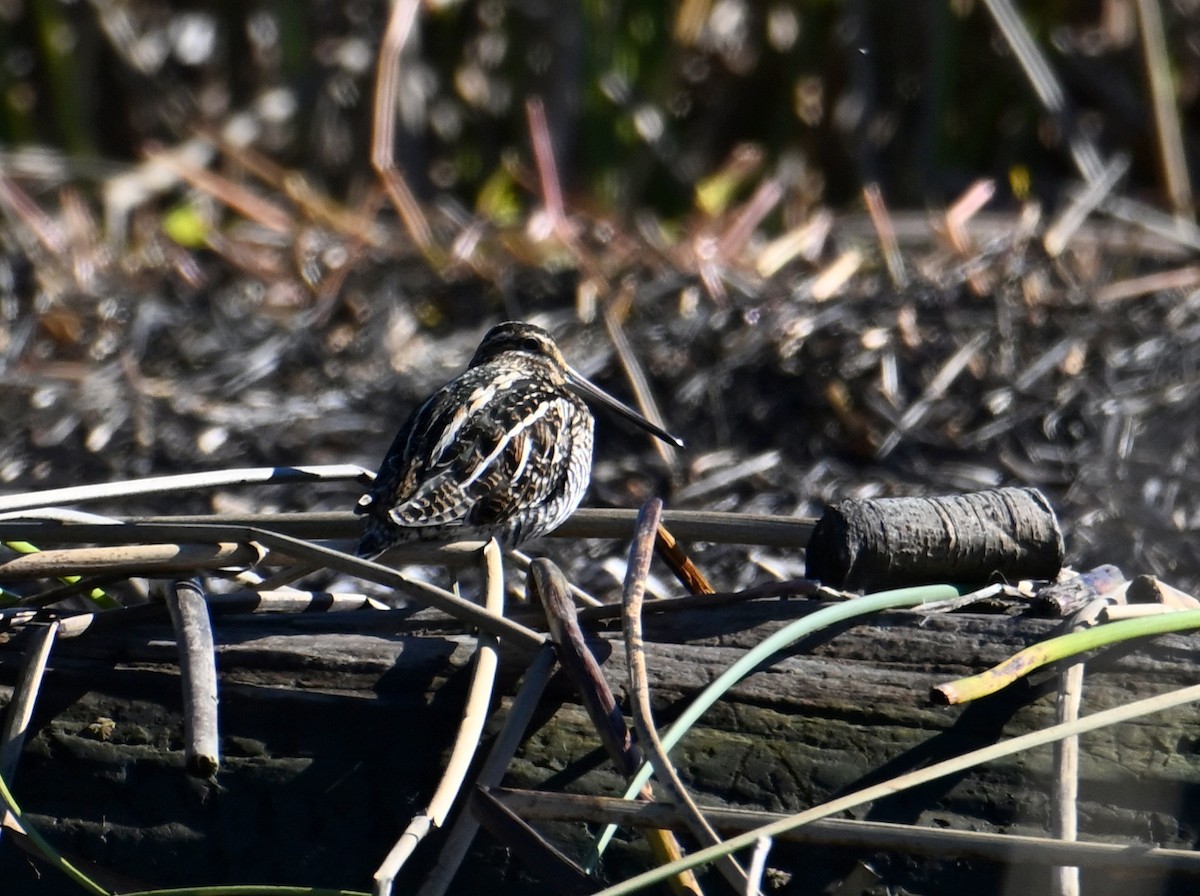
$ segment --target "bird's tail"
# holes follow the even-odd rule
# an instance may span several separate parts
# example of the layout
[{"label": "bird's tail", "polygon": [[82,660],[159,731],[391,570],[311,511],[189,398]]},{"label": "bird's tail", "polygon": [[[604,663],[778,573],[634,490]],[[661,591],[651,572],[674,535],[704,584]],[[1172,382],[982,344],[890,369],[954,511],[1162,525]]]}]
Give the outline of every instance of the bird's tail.
[{"label": "bird's tail", "polygon": [[375,520],[369,518],[356,550],[356,556],[366,559],[374,559],[393,544],[394,540],[389,535],[384,527]]}]

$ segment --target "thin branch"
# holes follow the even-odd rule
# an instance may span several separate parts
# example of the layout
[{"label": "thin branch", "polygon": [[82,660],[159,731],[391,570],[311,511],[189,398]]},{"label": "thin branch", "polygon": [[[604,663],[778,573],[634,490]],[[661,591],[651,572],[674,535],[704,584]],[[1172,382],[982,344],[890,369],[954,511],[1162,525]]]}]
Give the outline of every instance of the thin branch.
[{"label": "thin branch", "polygon": [[179,653],[180,676],[183,690],[185,766],[190,774],[205,779],[213,779],[220,766],[217,707],[218,699],[214,641],[210,619],[203,591],[198,581],[171,582],[165,597]]},{"label": "thin branch", "polygon": [[1051,257],[1060,255],[1084,221],[1111,193],[1128,169],[1130,162],[1129,154],[1118,154],[1102,171],[1099,176],[1088,182],[1085,187],[1068,205],[1048,228],[1043,238],[1043,246]]},{"label": "thin branch", "polygon": [[[964,830],[843,818],[826,818],[776,834],[774,839],[835,847],[950,857],[976,857],[1000,863],[1053,865],[1068,864],[1089,868],[1112,868],[1127,873],[1137,870],[1159,874],[1178,873],[1200,876],[1200,851],[1145,846],[1141,844],[1079,841],[1065,842],[1052,837]],[[679,809],[667,803],[632,802],[612,797],[502,788],[492,793],[525,819],[593,824],[612,824],[634,828],[672,828],[683,824]],[[706,816],[722,833],[737,834],[787,819],[787,814],[722,806],[703,806]]]},{"label": "thin branch", "polygon": [[[662,501],[653,497],[643,507],[632,544],[623,593],[623,613],[627,668],[633,704],[633,714],[640,744],[643,748],[659,782],[665,787],[673,803],[680,808],[686,825],[702,846],[713,846],[721,841],[695,804],[669,758],[657,733],[649,697],[649,685],[641,620],[641,609],[645,592],[645,582],[653,555],[655,538],[661,517]],[[717,868],[737,893],[750,892],[746,873],[732,857],[726,856],[717,862]]]}]

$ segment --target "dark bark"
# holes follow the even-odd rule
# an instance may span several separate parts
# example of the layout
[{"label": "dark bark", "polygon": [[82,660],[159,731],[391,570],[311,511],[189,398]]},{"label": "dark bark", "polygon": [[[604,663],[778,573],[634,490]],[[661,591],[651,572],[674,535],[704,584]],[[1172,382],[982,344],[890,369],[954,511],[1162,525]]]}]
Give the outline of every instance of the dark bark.
[{"label": "dark bark", "polygon": [[[220,691],[222,769],[211,784],[185,775],[177,654],[166,622],[107,628],[57,644],[14,786],[30,818],[59,847],[117,873],[157,886],[248,881],[368,888],[370,874],[431,790],[458,722],[473,639],[397,613],[362,612],[301,617],[216,617]],[[930,685],[978,670],[1053,632],[1052,621],[966,614],[934,617],[891,612],[865,624],[815,637],[741,683],[672,753],[697,801],[787,810],[1052,722],[1054,677],[1049,671],[998,696],[964,707],[934,707],[928,700]],[[1083,835],[1192,848],[1199,832],[1200,710],[1188,706],[1085,737],[1080,807]],[[646,641],[656,715],[662,724],[750,645],[814,606],[806,600],[767,600],[655,616],[647,606]],[[1051,761],[1047,748],[877,803],[861,812],[867,818],[979,829],[1044,833]],[[555,684],[505,783],[612,795],[623,788],[569,684]],[[1003,893],[1006,873],[1032,893],[1044,892],[1046,875],[970,862],[946,863],[777,845],[771,863],[797,873],[797,894],[845,871],[841,861],[865,856],[893,884],[923,893]],[[1084,713],[1193,682],[1200,651],[1190,638],[1167,637],[1090,662]],[[458,884],[497,893],[545,893],[485,836]],[[0,848],[0,874],[36,893],[74,893],[49,872],[35,886],[26,860],[6,841]],[[619,623],[591,639],[618,694],[625,690]],[[645,861],[635,838],[617,843],[604,866],[612,876]],[[538,825],[576,859],[585,835],[578,825]],[[19,676],[21,638],[0,647],[0,683],[10,687]],[[509,651],[502,662],[502,686],[510,693],[529,657]],[[1114,880],[1098,878],[1088,893],[1116,893]],[[405,893],[420,873],[417,867],[397,881]],[[421,847],[420,861],[431,862],[437,838]]]},{"label": "dark bark", "polygon": [[842,502],[829,506],[815,528],[807,548],[807,574],[834,588],[871,591],[937,582],[982,583],[997,580],[1054,579],[1063,565],[1064,540],[1051,505],[1038,490],[1030,488],[1004,488],[944,497],[914,497]]}]

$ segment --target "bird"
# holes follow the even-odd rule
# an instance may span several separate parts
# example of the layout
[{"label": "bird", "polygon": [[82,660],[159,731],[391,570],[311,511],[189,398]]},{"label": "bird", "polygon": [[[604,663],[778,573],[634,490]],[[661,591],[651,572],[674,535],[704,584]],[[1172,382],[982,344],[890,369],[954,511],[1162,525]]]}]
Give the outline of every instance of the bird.
[{"label": "bird", "polygon": [[359,499],[354,512],[367,518],[356,555],[372,559],[397,544],[416,541],[496,538],[504,546],[513,547],[557,528],[579,505],[591,477],[594,419],[584,398],[603,406],[680,449],[683,442],[589,382],[567,363],[550,334],[539,326],[520,321],[506,321],[492,327],[483,338],[464,372],[427,397],[400,427],[367,494]]}]

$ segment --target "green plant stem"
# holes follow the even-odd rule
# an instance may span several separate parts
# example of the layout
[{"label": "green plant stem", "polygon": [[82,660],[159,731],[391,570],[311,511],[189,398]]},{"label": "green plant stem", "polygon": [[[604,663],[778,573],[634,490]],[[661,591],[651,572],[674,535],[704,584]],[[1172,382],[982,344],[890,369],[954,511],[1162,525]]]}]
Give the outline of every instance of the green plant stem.
[{"label": "green plant stem", "polygon": [[1200,610],[1185,610],[1159,615],[1118,621],[1048,639],[1021,650],[999,664],[981,673],[937,686],[933,691],[936,697],[950,704],[964,703],[994,693],[1033,671],[1050,663],[1127,640],[1193,629],[1200,627]]},{"label": "green plant stem", "polygon": [[792,816],[728,839],[718,846],[699,850],[680,860],[655,868],[598,892],[593,896],[627,896],[686,870],[714,861],[718,857],[752,846],[762,837],[775,837],[806,824],[931,781],[972,768],[977,765],[1072,736],[1200,699],[1200,684],[1096,713],[1070,723],[1063,723],[982,748],[852,793]]},{"label": "green plant stem", "polygon": [[[663,748],[668,751],[674,747],[695,722],[737,682],[748,675],[778,652],[814,632],[846,620],[890,609],[906,608],[960,596],[972,589],[950,585],[932,585],[879,592],[822,608],[784,627],[747,652],[720,675],[693,701],[662,737]],[[596,840],[584,866],[591,873],[616,830],[616,825],[608,825]],[[652,775],[652,767],[644,763],[628,785],[623,798],[633,799]]]}]

